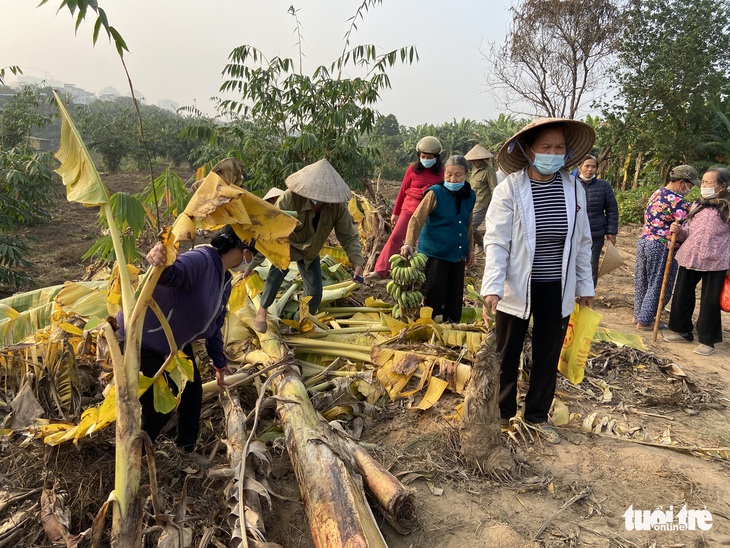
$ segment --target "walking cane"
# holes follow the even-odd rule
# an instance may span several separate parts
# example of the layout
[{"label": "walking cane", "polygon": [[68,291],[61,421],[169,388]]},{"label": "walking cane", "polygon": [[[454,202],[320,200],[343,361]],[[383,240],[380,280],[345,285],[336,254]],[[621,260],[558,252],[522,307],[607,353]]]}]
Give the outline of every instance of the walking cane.
[{"label": "walking cane", "polygon": [[663,278],[657,310],[653,331],[653,341],[656,343],[661,314],[664,307],[663,302],[672,261],[677,234],[675,231],[671,236],[666,264],[665,266]]}]

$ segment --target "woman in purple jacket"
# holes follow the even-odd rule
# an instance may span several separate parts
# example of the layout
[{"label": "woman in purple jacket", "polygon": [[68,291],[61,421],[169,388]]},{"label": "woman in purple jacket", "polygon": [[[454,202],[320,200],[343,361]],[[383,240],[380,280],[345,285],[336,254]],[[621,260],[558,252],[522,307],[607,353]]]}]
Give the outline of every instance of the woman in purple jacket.
[{"label": "woman in purple jacket", "polygon": [[697,284],[702,281],[699,315],[696,326],[699,344],[693,352],[700,355],[712,355],[715,351],[714,344],[722,341],[722,330],[720,296],[730,264],[730,197],[727,192],[730,181],[730,170],[723,168],[711,168],[703,176],[701,186],[701,198],[695,203],[683,225],[675,221],[670,227],[670,231],[677,234],[677,240],[683,243],[676,257],[679,266],[669,320],[669,331],[664,334],[664,340],[671,342],[690,342],[694,339],[692,321],[695,305],[695,292]]},{"label": "woman in purple jacket", "polygon": [[[164,269],[153,292],[153,298],[167,319],[178,347],[194,362],[194,379],[186,383],[177,409],[178,423],[176,444],[187,452],[192,452],[197,441],[202,400],[202,380],[191,346],[194,340],[204,339],[207,352],[216,370],[216,380],[220,386],[225,386],[225,375],[227,364],[221,331],[231,290],[231,275],[229,270],[251,261],[255,252],[253,243],[242,242],[230,226],[226,225],[212,240],[210,246],[201,246],[179,255],[173,264]],[[159,321],[153,311],[148,309],[144,321],[140,362],[141,373],[152,378],[164,363],[170,353],[168,341]],[[142,428],[154,441],[170,418],[170,414],[158,413],[154,408],[152,389],[141,395],[142,411]],[[151,266],[165,266],[166,255],[164,246],[160,242],[147,254],[147,260]],[[122,312],[116,315],[123,337]],[[175,386],[171,383],[171,389],[175,392]]]}]

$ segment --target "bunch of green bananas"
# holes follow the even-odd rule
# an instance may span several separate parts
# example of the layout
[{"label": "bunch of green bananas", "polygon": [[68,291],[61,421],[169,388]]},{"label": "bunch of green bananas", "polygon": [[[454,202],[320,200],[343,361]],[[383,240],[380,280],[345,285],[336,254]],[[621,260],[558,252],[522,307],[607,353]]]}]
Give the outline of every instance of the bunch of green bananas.
[{"label": "bunch of green bananas", "polygon": [[402,285],[409,285],[415,283],[421,284],[425,283],[426,278],[423,270],[427,261],[427,256],[421,253],[416,253],[407,258],[399,254],[395,254],[389,259],[391,276],[392,280]]},{"label": "bunch of green bananas", "polygon": [[399,254],[394,255],[389,259],[392,279],[388,282],[386,289],[395,302],[392,314],[394,318],[404,318],[421,306],[423,295],[419,288],[426,280],[424,269],[427,261],[427,256],[421,253],[416,253],[407,258]]}]

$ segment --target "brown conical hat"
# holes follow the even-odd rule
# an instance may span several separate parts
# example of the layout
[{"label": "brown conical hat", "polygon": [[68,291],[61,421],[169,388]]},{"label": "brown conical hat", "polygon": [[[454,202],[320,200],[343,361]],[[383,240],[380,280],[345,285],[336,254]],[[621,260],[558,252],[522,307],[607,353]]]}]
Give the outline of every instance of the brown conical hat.
[{"label": "brown conical hat", "polygon": [[268,191],[263,197],[262,199],[266,201],[273,198],[277,198],[283,194],[284,192],[283,190],[277,187],[273,187],[268,190]]},{"label": "brown conical hat", "polygon": [[605,250],[600,262],[597,276],[600,277],[599,278],[608,273],[623,265],[624,261],[616,247],[611,242],[607,240]]},{"label": "brown conical hat", "polygon": [[243,179],[244,165],[241,161],[236,158],[230,157],[219,162],[213,167],[211,171],[217,174],[228,183],[233,185],[242,186]]},{"label": "brown conical hat", "polygon": [[351,197],[350,189],[343,179],[325,158],[301,169],[286,178],[285,184],[292,192],[309,199],[327,203],[347,203]]},{"label": "brown conical hat", "polygon": [[559,124],[564,128],[569,157],[566,158],[566,166],[579,161],[590,152],[595,141],[595,133],[592,127],[585,123],[577,120],[556,118],[537,118],[528,124],[504,143],[497,155],[497,161],[500,168],[508,174],[521,170],[527,166],[527,160],[517,142],[522,140],[524,134],[538,127]]},{"label": "brown conical hat", "polygon": [[477,144],[471,149],[466,153],[465,158],[470,161],[484,159],[489,159],[495,157],[491,152],[481,145]]}]

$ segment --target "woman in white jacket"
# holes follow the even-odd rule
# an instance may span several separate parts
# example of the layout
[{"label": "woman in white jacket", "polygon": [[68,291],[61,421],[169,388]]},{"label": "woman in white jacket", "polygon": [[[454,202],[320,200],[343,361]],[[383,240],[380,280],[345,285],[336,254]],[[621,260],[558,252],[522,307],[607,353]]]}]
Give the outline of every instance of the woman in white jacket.
[{"label": "woman in white jacket", "polygon": [[525,402],[524,417],[548,442],[557,443],[561,440],[547,420],[555,389],[559,357],[569,318],[576,301],[582,306],[592,306],[594,291],[590,264],[592,240],[587,213],[585,191],[562,167],[572,159],[580,159],[592,149],[595,138],[594,130],[586,124],[572,120],[543,118],[533,121],[507,141],[498,153],[498,164],[509,175],[496,187],[487,215],[484,241],[485,267],[481,292],[491,312],[496,314],[496,344],[501,363],[499,404],[503,426],[517,414],[517,381],[520,358],[530,318],[533,319],[532,344],[532,364],[529,387]]}]

